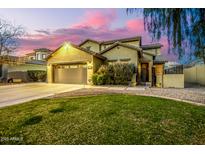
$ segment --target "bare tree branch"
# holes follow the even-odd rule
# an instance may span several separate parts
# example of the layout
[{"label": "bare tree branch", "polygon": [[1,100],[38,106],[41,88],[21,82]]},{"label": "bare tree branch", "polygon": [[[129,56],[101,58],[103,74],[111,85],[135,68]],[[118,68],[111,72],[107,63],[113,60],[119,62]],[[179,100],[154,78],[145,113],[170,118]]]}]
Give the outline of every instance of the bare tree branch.
[{"label": "bare tree branch", "polygon": [[9,54],[10,52],[14,52],[15,50],[18,46],[18,39],[23,35],[24,35],[25,32],[23,27],[21,26],[16,26],[11,24],[5,20],[1,19],[0,20],[0,55],[5,54]]}]

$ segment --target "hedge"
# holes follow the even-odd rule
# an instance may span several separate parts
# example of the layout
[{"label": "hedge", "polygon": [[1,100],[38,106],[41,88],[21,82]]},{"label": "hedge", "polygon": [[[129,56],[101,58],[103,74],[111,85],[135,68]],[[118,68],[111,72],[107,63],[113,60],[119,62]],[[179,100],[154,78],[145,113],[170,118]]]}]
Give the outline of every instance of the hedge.
[{"label": "hedge", "polygon": [[102,65],[94,75],[93,73],[92,80],[93,84],[96,85],[114,85],[112,84],[119,85],[127,85],[131,81],[132,77],[135,72],[135,65],[133,64],[129,64],[115,63],[117,64],[112,64]]},{"label": "hedge", "polygon": [[28,73],[28,77],[33,81],[35,82],[40,81],[45,82],[46,80],[46,75],[47,75],[46,71],[40,70],[28,70],[27,73]]}]

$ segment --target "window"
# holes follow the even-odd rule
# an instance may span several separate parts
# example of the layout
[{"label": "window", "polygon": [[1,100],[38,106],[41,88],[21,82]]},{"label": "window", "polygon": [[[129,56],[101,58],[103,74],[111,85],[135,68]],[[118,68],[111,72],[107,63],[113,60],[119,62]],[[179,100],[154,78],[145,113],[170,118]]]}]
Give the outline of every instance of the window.
[{"label": "window", "polygon": [[91,46],[87,46],[86,49],[89,50],[91,49]]},{"label": "window", "polygon": [[70,68],[78,68],[78,65],[70,65]]},{"label": "window", "polygon": [[121,64],[122,63],[126,63],[125,64],[129,63],[131,59],[129,58],[123,58],[125,59],[120,59]]},{"label": "window", "polygon": [[46,57],[46,55],[44,54],[42,54],[42,59],[45,59]]},{"label": "window", "polygon": [[114,60],[108,60],[108,64],[114,64],[118,62],[118,60],[116,59],[112,59]]},{"label": "window", "polygon": [[63,69],[64,68],[65,69],[69,69],[69,65],[64,65]]},{"label": "window", "polygon": [[41,55],[39,54],[36,55],[37,59],[37,60],[41,60]]}]

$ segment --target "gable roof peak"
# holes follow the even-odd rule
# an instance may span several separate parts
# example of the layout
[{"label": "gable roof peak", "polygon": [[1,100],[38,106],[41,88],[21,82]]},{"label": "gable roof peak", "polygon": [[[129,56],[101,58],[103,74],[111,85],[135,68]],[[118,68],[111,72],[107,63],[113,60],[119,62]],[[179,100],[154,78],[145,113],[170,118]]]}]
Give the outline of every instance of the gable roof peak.
[{"label": "gable roof peak", "polygon": [[78,46],[80,46],[84,44],[89,41],[99,44],[101,43],[101,42],[88,38],[86,39],[79,44]]},{"label": "gable roof peak", "polygon": [[117,46],[122,46],[123,47],[132,49],[137,51],[141,53],[142,51],[143,50],[139,47],[131,45],[125,44],[120,42],[116,42],[114,43],[110,46],[107,48],[106,48],[99,53],[102,54],[108,51]]}]

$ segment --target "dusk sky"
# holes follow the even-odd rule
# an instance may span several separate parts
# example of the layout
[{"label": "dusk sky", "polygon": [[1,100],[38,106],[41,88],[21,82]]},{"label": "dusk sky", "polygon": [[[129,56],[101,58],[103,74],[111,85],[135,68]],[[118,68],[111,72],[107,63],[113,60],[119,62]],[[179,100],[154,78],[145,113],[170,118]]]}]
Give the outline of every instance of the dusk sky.
[{"label": "dusk sky", "polygon": [[[22,25],[25,29],[27,34],[20,40],[20,46],[18,49],[17,54],[20,55],[30,52],[34,49],[39,48],[48,48],[53,50],[60,46],[63,42],[68,41],[77,44],[84,40],[88,38],[94,39],[99,41],[106,40],[137,36],[142,36],[142,43],[144,44],[151,43],[151,39],[148,33],[144,31],[143,19],[142,15],[131,14],[127,15],[126,13],[126,9],[0,9],[0,18],[5,19],[11,22],[16,25]],[[162,49],[162,53],[167,59],[172,60],[176,60],[176,56],[167,54],[167,43],[166,38],[162,38],[160,41],[164,46]]]}]

